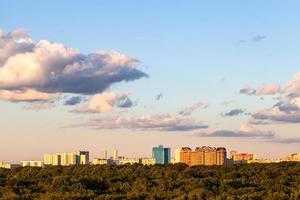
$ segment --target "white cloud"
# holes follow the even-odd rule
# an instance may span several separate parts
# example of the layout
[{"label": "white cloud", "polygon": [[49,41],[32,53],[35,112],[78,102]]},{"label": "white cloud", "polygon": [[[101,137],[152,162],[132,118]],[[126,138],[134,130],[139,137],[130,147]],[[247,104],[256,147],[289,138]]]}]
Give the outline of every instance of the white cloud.
[{"label": "white cloud", "polygon": [[280,93],[281,89],[279,85],[277,84],[273,84],[273,85],[262,87],[257,88],[255,92],[256,95],[272,95]]},{"label": "white cloud", "polygon": [[292,81],[286,86],[285,90],[286,92],[295,93],[300,93],[300,72],[298,72],[294,77]]},{"label": "white cloud", "polygon": [[24,106],[24,108],[30,110],[34,110],[38,111],[40,110],[51,109],[55,107],[55,104],[51,102],[34,102],[32,103],[28,103],[28,104]]},{"label": "white cloud", "polygon": [[121,107],[131,107],[132,103],[130,104],[131,101],[128,96],[128,93],[120,94],[119,94],[112,92],[105,92],[103,93],[94,95],[88,104],[84,105],[73,110],[73,112],[79,112],[83,113],[87,112],[94,113],[99,113],[108,112],[112,111],[114,106]]},{"label": "white cloud", "polygon": [[77,49],[65,47],[63,44],[49,42],[45,40],[37,41],[32,40],[24,30],[17,30],[5,35],[1,31],[0,38],[0,90],[34,90],[45,93],[67,93],[90,94],[94,94],[103,92],[110,86],[115,83],[123,81],[131,81],[148,76],[135,67],[139,64],[138,60],[116,52],[107,52],[101,51],[87,55],[82,54]]},{"label": "white cloud", "polygon": [[242,89],[240,91],[241,94],[255,95],[259,96],[266,95],[272,95],[279,94],[281,92],[281,88],[280,85],[276,84],[272,84],[274,85],[266,86],[259,87],[255,89],[248,85],[247,85]]},{"label": "white cloud", "polygon": [[30,90],[20,91],[14,91],[0,90],[0,99],[13,102],[28,101],[44,101],[53,99],[59,96],[57,95],[59,94],[52,93],[54,94],[45,93],[32,90],[28,89]]}]

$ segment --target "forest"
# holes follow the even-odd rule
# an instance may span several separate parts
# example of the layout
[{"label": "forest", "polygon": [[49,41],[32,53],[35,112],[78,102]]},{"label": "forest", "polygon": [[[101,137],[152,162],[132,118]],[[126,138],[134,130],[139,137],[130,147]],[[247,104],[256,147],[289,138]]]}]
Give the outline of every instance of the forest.
[{"label": "forest", "polygon": [[284,162],[276,164],[248,164],[221,166],[199,166],[189,167],[185,164],[163,165],[144,166],[139,164],[133,165],[111,166],[113,165],[87,165],[63,167],[55,167],[35,168],[31,167],[8,169],[0,169],[0,199],[14,200],[29,200],[33,199],[54,200],[117,199],[170,199],[195,200],[200,199],[215,200],[238,200],[255,199],[272,200],[291,199],[295,200],[300,199],[300,162]]}]

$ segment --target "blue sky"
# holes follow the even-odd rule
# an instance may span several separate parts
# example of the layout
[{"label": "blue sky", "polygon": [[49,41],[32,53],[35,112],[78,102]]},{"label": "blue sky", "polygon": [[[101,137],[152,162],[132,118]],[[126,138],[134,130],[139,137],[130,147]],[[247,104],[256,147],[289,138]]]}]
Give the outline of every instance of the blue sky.
[{"label": "blue sky", "polygon": [[[90,1],[86,2],[62,1],[1,1],[0,6],[0,27],[6,34],[20,28],[28,30],[30,38],[35,41],[43,40],[60,43],[67,47],[75,48],[85,55],[99,51],[114,51],[139,60],[137,69],[147,74],[149,78],[137,78],[133,81],[114,83],[99,93],[111,92],[118,94],[126,93],[135,106],[120,108],[114,104],[109,112],[88,112],[84,113],[72,112],[82,105],[64,106],[61,100],[56,102],[52,109],[31,110],[25,108],[33,102],[21,101],[17,103],[7,99],[0,102],[2,127],[0,152],[11,151],[11,155],[0,154],[0,159],[12,161],[23,159],[38,159],[45,152],[74,150],[76,148],[86,148],[95,156],[105,149],[118,148],[124,155],[133,156],[150,155],[152,145],[163,144],[173,147],[210,145],[215,146],[224,146],[228,149],[253,152],[261,156],[281,156],[299,151],[299,123],[278,119],[268,115],[268,124],[253,125],[248,123],[254,118],[261,120],[262,109],[271,109],[276,103],[297,104],[297,98],[287,100],[282,98],[292,92],[284,90],[299,70],[300,30],[299,14],[298,10],[300,2],[294,1],[194,1],[176,3],[172,1]],[[170,115],[178,120],[196,120],[210,127],[206,129],[186,131],[145,130],[130,124],[118,124],[122,129],[92,127],[87,125],[92,120],[117,115],[132,122],[143,116],[152,116],[163,115]],[[256,95],[239,94],[246,84],[254,88],[280,85],[281,91],[270,94]],[[212,137],[213,133],[219,130],[242,131],[241,126],[251,126],[251,131],[241,132],[255,135],[250,137],[233,136]],[[181,110],[192,106],[199,102],[203,103],[194,110],[191,115],[183,116],[178,114]],[[224,113],[235,109],[243,109],[243,114],[225,118]],[[66,93],[58,90],[59,96],[74,96],[83,94]],[[155,96],[162,92],[163,96],[160,101],[155,101]],[[284,138],[292,138],[294,142],[282,142]],[[289,117],[292,113],[280,113],[280,116]],[[264,136],[269,132],[277,135],[270,137]],[[298,117],[298,110],[293,110],[293,116]],[[231,102],[225,106],[221,103],[225,101]],[[88,100],[81,105],[88,104]],[[207,134],[211,137],[202,137]],[[86,98],[92,98],[94,94]]]}]

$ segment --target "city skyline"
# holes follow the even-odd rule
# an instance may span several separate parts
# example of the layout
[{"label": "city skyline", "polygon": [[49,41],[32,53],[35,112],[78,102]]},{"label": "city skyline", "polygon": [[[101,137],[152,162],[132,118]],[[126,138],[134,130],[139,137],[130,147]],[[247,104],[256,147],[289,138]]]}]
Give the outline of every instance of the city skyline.
[{"label": "city skyline", "polygon": [[136,1],[117,2],[93,1],[86,2],[58,1],[45,2],[4,0],[1,4],[0,11],[0,149],[0,161],[14,163],[27,158],[37,160],[43,156],[43,152],[71,152],[75,149],[90,149],[90,158],[99,157],[107,149],[118,149],[112,154],[117,155],[121,152],[129,157],[151,156],[149,149],[160,144],[175,149],[181,147],[217,146],[241,152],[248,152],[265,157],[281,157],[300,151],[300,62],[298,53],[300,49],[299,2],[249,1],[243,2],[233,1],[213,3],[193,1],[188,3],[167,1],[142,2]]}]

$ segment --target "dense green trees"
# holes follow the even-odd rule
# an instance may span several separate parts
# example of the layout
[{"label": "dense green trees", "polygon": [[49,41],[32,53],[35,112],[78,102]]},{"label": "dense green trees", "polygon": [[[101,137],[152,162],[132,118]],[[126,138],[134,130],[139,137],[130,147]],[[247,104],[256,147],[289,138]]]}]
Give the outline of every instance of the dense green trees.
[{"label": "dense green trees", "polygon": [[300,199],[300,163],[291,163],[287,162],[276,164],[256,164],[225,166],[211,166],[213,167],[201,166],[189,167],[183,164],[169,165],[165,166],[159,165],[151,166],[135,165],[113,166],[104,165],[100,166],[81,166],[59,167],[35,168],[18,168],[10,170],[0,169],[0,199],[14,199],[18,200],[33,199],[59,200],[70,199],[78,200],[89,199],[185,199],[215,199],[219,200],[252,199],[264,199],[268,200],[279,199]]}]

